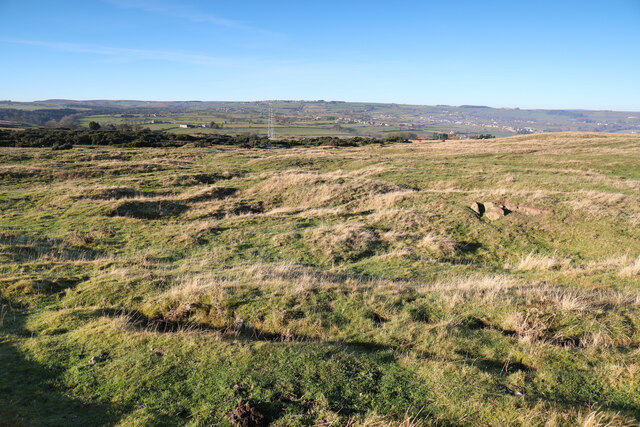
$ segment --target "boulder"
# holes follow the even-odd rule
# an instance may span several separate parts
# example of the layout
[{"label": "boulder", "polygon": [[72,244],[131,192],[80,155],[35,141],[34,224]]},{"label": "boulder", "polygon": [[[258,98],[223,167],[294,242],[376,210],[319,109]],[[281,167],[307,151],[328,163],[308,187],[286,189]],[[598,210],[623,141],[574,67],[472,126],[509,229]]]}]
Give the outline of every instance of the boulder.
[{"label": "boulder", "polygon": [[485,210],[485,208],[483,204],[478,202],[474,202],[468,207],[473,211],[478,215],[481,217]]},{"label": "boulder", "polygon": [[105,361],[109,358],[109,354],[106,352],[104,352],[99,355],[99,356],[92,356],[88,363],[92,366]]},{"label": "boulder", "polygon": [[504,208],[495,204],[496,203],[488,202],[483,204],[485,209],[484,214],[489,220],[496,220],[501,218],[506,215]]}]

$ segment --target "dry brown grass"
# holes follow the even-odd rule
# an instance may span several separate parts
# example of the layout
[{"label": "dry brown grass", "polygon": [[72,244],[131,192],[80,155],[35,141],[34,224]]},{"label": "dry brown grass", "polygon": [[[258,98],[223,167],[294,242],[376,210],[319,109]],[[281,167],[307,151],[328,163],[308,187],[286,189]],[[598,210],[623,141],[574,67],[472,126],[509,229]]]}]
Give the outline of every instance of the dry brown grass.
[{"label": "dry brown grass", "polygon": [[418,289],[426,291],[463,292],[477,293],[496,292],[503,292],[514,287],[518,286],[518,282],[504,275],[495,275],[491,276],[479,275],[470,275],[472,276],[459,277],[422,285]]},{"label": "dry brown grass", "polygon": [[558,308],[562,310],[571,311],[583,311],[587,309],[591,305],[588,299],[584,296],[580,294],[574,292],[563,290],[562,291],[558,290],[551,295],[548,300]]},{"label": "dry brown grass", "polygon": [[421,238],[417,244],[417,247],[421,249],[425,249],[435,254],[440,257],[452,257],[456,255],[456,243],[452,239],[447,236],[427,234]]},{"label": "dry brown grass", "polygon": [[507,316],[503,321],[502,328],[505,330],[510,330],[515,332],[519,338],[526,342],[530,342],[540,340],[547,331],[552,321],[553,316],[546,316],[534,309],[524,313],[516,311]]},{"label": "dry brown grass", "polygon": [[504,268],[518,270],[533,270],[546,271],[557,270],[569,266],[571,262],[569,259],[563,259],[556,256],[555,254],[551,255],[546,255],[536,254],[535,252],[531,252],[520,259],[520,260],[516,265],[506,264]]},{"label": "dry brown grass", "polygon": [[608,257],[604,259],[590,262],[584,266],[585,269],[594,271],[603,270],[608,270],[614,268],[618,268],[622,266],[625,266],[630,263],[631,260],[628,254],[623,255],[616,255]]},{"label": "dry brown grass", "polygon": [[621,416],[617,413],[613,414],[597,410],[593,410],[586,413],[581,412],[578,414],[577,425],[584,427],[631,427],[637,425],[636,423],[629,421],[629,419]]},{"label": "dry brown grass", "polygon": [[13,165],[0,165],[0,179],[6,180],[19,179],[28,177],[40,174],[43,170],[40,168],[31,166]]},{"label": "dry brown grass", "polygon": [[576,191],[570,195],[571,199],[565,202],[572,210],[583,213],[598,218],[616,216],[623,214],[624,216],[637,215],[640,211],[640,198],[614,192],[604,192],[592,190],[586,191]]},{"label": "dry brown grass", "polygon": [[620,277],[625,278],[640,276],[640,255],[639,257],[635,259],[632,263],[621,269],[618,274]]},{"label": "dry brown grass", "polygon": [[272,203],[295,207],[302,209],[319,208],[343,205],[369,199],[386,193],[397,193],[393,196],[377,201],[377,205],[385,205],[396,200],[409,190],[391,183],[361,178],[352,177],[340,171],[328,173],[301,171],[287,171],[279,174],[265,174],[261,176],[264,180],[243,193],[248,197],[268,197]]},{"label": "dry brown grass", "polygon": [[336,226],[325,226],[315,229],[308,233],[309,239],[313,246],[315,251],[320,253],[332,260],[351,260],[372,252],[380,240],[376,233],[359,225],[345,225],[341,224]]}]

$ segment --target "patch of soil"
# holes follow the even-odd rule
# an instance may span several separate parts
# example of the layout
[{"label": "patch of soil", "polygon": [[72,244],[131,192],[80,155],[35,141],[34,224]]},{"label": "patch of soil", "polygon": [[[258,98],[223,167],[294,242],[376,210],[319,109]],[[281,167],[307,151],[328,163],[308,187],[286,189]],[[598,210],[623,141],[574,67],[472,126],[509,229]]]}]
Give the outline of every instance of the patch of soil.
[{"label": "patch of soil", "polygon": [[236,406],[229,414],[229,419],[233,426],[240,427],[264,427],[268,426],[269,422],[266,416],[255,406],[248,402],[240,401]]}]

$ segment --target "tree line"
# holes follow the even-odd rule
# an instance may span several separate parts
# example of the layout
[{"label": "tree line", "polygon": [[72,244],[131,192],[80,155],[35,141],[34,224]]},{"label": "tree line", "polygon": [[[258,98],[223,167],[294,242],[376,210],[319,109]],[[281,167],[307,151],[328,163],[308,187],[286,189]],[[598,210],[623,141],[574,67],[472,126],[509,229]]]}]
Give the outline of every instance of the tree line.
[{"label": "tree line", "polygon": [[22,123],[31,123],[43,126],[48,123],[52,124],[52,123],[61,121],[64,117],[72,117],[79,113],[78,110],[66,108],[60,109],[43,109],[31,110],[9,109],[0,109],[0,120]]},{"label": "tree line", "polygon": [[388,139],[382,139],[367,137],[342,138],[334,137],[320,137],[286,140],[271,140],[265,136],[249,135],[221,135],[217,134],[201,135],[176,134],[144,130],[105,130],[99,129],[91,130],[53,129],[31,128],[20,130],[0,130],[0,146],[9,147],[50,147],[54,149],[69,149],[76,145],[139,147],[178,147],[187,144],[198,146],[227,145],[256,148],[303,146],[359,146],[373,144],[382,144],[392,142],[409,142],[396,136]]}]

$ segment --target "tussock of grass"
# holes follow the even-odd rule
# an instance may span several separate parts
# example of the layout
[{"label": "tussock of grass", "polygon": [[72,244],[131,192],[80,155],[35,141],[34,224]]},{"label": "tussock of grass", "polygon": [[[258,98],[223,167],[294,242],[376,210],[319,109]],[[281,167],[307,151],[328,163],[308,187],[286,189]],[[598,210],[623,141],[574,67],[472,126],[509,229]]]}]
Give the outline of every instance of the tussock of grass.
[{"label": "tussock of grass", "polygon": [[621,269],[618,273],[619,276],[623,278],[628,278],[633,277],[640,276],[640,256],[637,258],[630,264]]},{"label": "tussock of grass", "polygon": [[452,257],[456,255],[456,244],[453,240],[448,237],[444,236],[427,234],[419,240],[417,246],[422,249],[425,249],[436,254],[437,256],[442,257]]},{"label": "tussock of grass", "polygon": [[576,425],[583,427],[623,427],[625,426],[630,427],[634,424],[618,414],[612,414],[598,410],[594,410],[583,413],[581,411],[578,415]]},{"label": "tussock of grass", "polygon": [[555,255],[544,255],[531,252],[525,256],[514,266],[507,264],[507,268],[511,268],[517,270],[533,270],[548,271],[560,269],[568,266],[571,261],[567,259],[563,259],[559,258]]},{"label": "tussock of grass", "polygon": [[376,233],[363,227],[352,225],[339,225],[334,227],[325,226],[312,230],[309,234],[309,240],[315,251],[320,253],[329,259],[335,261],[348,260],[352,260],[368,254],[371,254],[380,240]]}]

